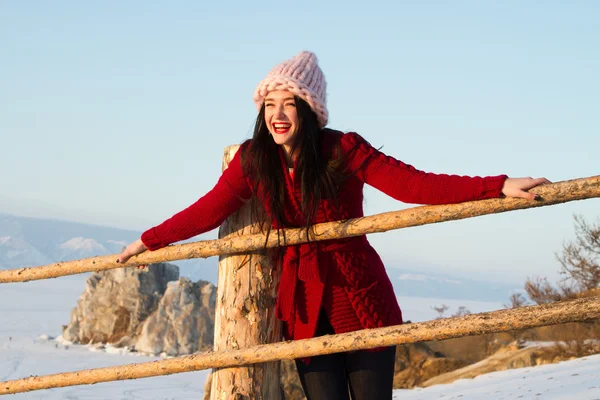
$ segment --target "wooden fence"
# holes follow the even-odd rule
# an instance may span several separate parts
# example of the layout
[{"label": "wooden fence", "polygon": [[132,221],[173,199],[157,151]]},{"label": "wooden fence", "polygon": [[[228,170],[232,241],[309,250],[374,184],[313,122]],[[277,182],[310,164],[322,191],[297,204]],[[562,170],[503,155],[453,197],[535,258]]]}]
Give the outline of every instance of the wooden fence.
[{"label": "wooden fence", "polygon": [[0,382],[0,394],[11,394],[36,390],[123,380],[136,379],[215,368],[235,367],[284,359],[294,359],[351,350],[357,350],[424,341],[439,340],[490,333],[510,331],[535,327],[596,319],[600,318],[600,297],[594,297],[553,303],[539,306],[530,306],[418,323],[359,331],[336,335],[330,335],[309,339],[260,345],[245,349],[198,353],[193,355],[157,361],[119,366],[86,370]]},{"label": "wooden fence", "polygon": [[[287,229],[279,232],[289,245],[376,233],[397,229],[463,219],[485,215],[546,206],[580,200],[600,197],[600,176],[564,181],[537,187],[530,191],[539,195],[541,200],[535,201],[514,198],[481,200],[450,205],[426,206],[416,207],[394,212],[388,212],[340,222],[321,223],[314,226],[314,234],[307,238],[305,229]],[[19,282],[52,278],[69,275],[161,262],[195,258],[205,258],[213,256],[250,252],[279,246],[276,230],[267,241],[263,233],[171,246],[152,252],[146,252],[132,258],[125,264],[116,263],[116,255],[96,257],[73,261],[56,263],[44,266],[0,271],[0,283]]]},{"label": "wooden fence", "polygon": [[[263,344],[236,349],[225,346],[223,350],[200,353],[189,356],[152,362],[27,378],[0,383],[0,394],[16,393],[43,389],[164,375],[211,368],[220,369],[245,366],[277,360],[299,358],[343,351],[363,349],[421,341],[438,340],[600,318],[600,298],[589,298],[538,306],[525,307],[434,321],[353,332],[298,341]],[[600,197],[600,175],[536,187],[531,191],[541,197],[537,202],[520,199],[493,199],[452,205],[419,207],[340,222],[334,222],[315,225],[314,234],[308,237],[305,229],[287,229],[279,232],[289,245],[313,241],[327,240],[472,217],[515,210],[552,205],[571,201]],[[115,262],[116,255],[53,264],[45,266],[0,271],[0,283],[20,282],[174,260],[246,253],[278,246],[277,233],[272,233],[268,241],[261,232],[241,235],[232,234],[222,239],[172,246],[153,252],[147,252],[133,258],[124,265]],[[251,392],[250,398],[261,398],[262,394],[253,392],[251,388],[237,388]],[[251,380],[246,385],[261,385]],[[261,393],[268,393],[270,389],[262,389]]]}]

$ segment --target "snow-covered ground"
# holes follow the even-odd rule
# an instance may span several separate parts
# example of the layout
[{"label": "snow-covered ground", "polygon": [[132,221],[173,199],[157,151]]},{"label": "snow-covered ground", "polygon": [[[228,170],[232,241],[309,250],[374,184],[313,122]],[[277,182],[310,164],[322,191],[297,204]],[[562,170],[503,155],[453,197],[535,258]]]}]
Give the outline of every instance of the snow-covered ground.
[{"label": "snow-covered ground", "polygon": [[600,355],[596,355],[559,363],[497,372],[478,376],[473,379],[462,379],[449,384],[431,386],[423,389],[419,388],[410,390],[395,390],[394,399],[401,400],[425,400],[434,399],[455,400],[526,399],[581,400],[587,400],[600,399]]},{"label": "snow-covered ground", "polygon": [[[86,346],[66,346],[48,338],[60,335],[62,325],[69,321],[70,312],[84,288],[85,277],[75,276],[29,283],[0,285],[0,381],[10,380],[33,375],[40,375],[154,360],[157,358],[130,354],[112,354],[101,351],[92,351]],[[484,375],[471,380],[461,380],[448,385],[440,385],[424,389],[395,391],[395,399],[532,399],[600,399],[600,355],[558,364],[500,372]],[[10,399],[70,399],[74,400],[117,399],[198,399],[202,397],[207,370],[169,376],[48,390],[12,395]],[[464,306],[475,312],[492,310],[502,306],[494,303],[424,298],[399,297],[399,301],[406,319],[421,321],[435,317],[437,313],[430,308],[444,304],[450,306],[447,315],[454,313],[458,307]]]},{"label": "snow-covered ground", "polygon": [[[25,283],[0,285],[0,381],[16,379],[33,375],[40,375],[125,364],[152,361],[158,358],[131,354],[110,354],[106,352],[93,351],[87,346],[65,346],[53,340],[48,340],[44,336],[55,337],[61,335],[61,326],[68,323],[71,311],[84,288],[85,278],[81,276],[75,276],[49,280]],[[202,397],[208,371],[196,372],[130,381],[113,382],[96,385],[80,386],[17,394],[9,397],[16,400],[27,399],[71,399],[75,400],[126,399],[198,399]]]}]

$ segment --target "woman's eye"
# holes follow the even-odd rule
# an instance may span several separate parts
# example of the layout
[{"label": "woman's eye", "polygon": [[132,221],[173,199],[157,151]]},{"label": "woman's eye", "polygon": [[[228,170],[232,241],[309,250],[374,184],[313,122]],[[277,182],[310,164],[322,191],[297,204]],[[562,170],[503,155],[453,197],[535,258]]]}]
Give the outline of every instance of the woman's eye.
[{"label": "woman's eye", "polygon": [[295,107],[295,103],[287,103],[286,106],[291,107]]}]

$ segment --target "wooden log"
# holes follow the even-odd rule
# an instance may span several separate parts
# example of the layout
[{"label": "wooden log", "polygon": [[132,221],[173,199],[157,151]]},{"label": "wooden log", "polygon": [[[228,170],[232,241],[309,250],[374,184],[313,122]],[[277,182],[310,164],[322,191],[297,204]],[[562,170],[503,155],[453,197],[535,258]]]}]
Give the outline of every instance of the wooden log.
[{"label": "wooden log", "polygon": [[531,328],[541,326],[591,320],[600,318],[600,297],[592,297],[535,306],[530,306],[418,323],[372,329],[295,341],[261,345],[245,349],[198,353],[193,355],[158,361],[79,371],[43,376],[36,376],[15,380],[0,382],[0,395],[18,393],[44,389],[150,377],[214,368],[224,368],[285,359],[292,359],[346,351],[372,348],[425,341],[439,340]]},{"label": "wooden log", "polygon": [[[214,351],[231,350],[251,347],[256,345],[281,341],[281,323],[275,316],[275,305],[280,274],[279,269],[272,266],[269,252],[254,251],[250,253],[220,256],[215,318]],[[276,361],[229,368],[213,369],[210,396],[211,400],[235,398],[252,399],[280,399],[279,370],[280,363]],[[247,204],[222,223],[219,232],[219,238],[236,238],[243,235],[259,233],[262,227],[252,219],[251,204]],[[224,150],[223,169],[227,166],[240,146],[230,146]]]},{"label": "wooden log", "polygon": [[[315,234],[309,241],[317,241],[368,234],[409,227],[462,219],[516,210],[546,206],[573,201],[600,197],[600,176],[590,177],[560,182],[536,187],[530,191],[539,195],[541,199],[537,201],[511,198],[482,200],[450,205],[422,206],[339,222],[330,222],[315,225]],[[132,258],[125,264],[115,263],[116,255],[97,257],[74,261],[57,263],[39,267],[23,268],[0,271],[0,283],[29,281],[102,270],[184,259],[209,257],[217,255],[230,254],[259,250],[278,246],[277,232],[272,232],[267,242],[262,233],[171,246],[152,252],[146,252]],[[307,242],[306,229],[284,229],[279,233],[286,236],[286,244],[295,244]]]}]

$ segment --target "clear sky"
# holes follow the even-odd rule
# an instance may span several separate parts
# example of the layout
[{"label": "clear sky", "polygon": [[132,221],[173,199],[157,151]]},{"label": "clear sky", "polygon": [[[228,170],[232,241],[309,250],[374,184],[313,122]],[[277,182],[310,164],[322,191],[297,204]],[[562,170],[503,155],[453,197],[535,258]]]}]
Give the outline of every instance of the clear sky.
[{"label": "clear sky", "polygon": [[[600,3],[595,1],[452,1],[329,1],[254,2],[246,1],[106,2],[53,1],[0,1],[0,211],[26,216],[49,217],[141,230],[158,223],[191,203],[212,187],[219,177],[223,147],[249,138],[256,111],[251,99],[256,84],[276,64],[305,49],[316,53],[328,82],[329,127],[346,131],[356,131],[385,152],[426,171],[474,175],[545,176],[553,182],[599,174],[600,122]],[[372,235],[370,239],[390,267],[439,270],[516,283],[533,274],[554,276],[559,266],[554,257],[564,240],[573,237],[572,215],[577,212],[592,221],[600,215],[600,199]],[[407,207],[369,188],[365,210],[370,214]]]}]

